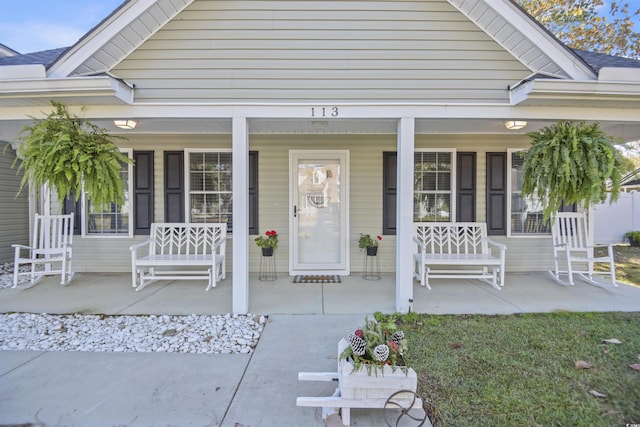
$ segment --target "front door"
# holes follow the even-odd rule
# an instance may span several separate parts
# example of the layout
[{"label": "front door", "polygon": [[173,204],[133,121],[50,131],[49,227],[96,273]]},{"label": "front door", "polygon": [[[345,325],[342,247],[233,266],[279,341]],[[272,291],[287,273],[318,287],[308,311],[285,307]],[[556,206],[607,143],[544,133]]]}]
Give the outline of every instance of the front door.
[{"label": "front door", "polygon": [[348,219],[348,176],[349,152],[345,150],[290,150],[290,210],[291,214],[290,229],[290,274],[336,274],[345,275],[349,274],[348,238],[349,234]]}]

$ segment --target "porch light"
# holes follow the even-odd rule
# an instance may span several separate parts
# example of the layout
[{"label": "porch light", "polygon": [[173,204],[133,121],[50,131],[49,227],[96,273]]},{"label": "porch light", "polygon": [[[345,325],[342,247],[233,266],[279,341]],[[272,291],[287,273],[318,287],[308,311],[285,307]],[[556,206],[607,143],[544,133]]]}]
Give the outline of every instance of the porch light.
[{"label": "porch light", "polygon": [[137,121],[129,119],[127,120],[114,120],[114,124],[118,127],[124,129],[128,129],[130,130],[135,128],[137,124]]},{"label": "porch light", "polygon": [[326,130],[328,126],[328,121],[314,120],[312,121],[311,122],[311,126],[316,130]]},{"label": "porch light", "polygon": [[524,121],[513,120],[509,121],[505,121],[504,123],[507,129],[512,130],[518,130],[523,128],[527,125],[527,121]]}]

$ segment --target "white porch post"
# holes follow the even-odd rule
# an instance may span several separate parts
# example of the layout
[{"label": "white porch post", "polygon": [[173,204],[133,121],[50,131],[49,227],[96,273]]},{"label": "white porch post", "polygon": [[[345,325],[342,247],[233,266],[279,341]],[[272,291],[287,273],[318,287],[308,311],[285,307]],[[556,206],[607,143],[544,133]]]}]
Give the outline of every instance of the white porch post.
[{"label": "white porch post", "polygon": [[398,126],[397,154],[397,195],[396,218],[397,235],[396,260],[396,311],[405,313],[409,311],[413,297],[413,204],[415,127],[415,117],[400,118]]},{"label": "white porch post", "polygon": [[248,225],[249,221],[248,210],[248,176],[249,172],[248,133],[247,121],[246,117],[232,117],[232,166],[233,174],[232,185],[233,207],[233,222],[232,241],[233,251],[232,276],[233,280],[232,293],[232,309],[234,314],[246,314],[249,310],[249,276],[248,259],[249,255],[248,246]]}]

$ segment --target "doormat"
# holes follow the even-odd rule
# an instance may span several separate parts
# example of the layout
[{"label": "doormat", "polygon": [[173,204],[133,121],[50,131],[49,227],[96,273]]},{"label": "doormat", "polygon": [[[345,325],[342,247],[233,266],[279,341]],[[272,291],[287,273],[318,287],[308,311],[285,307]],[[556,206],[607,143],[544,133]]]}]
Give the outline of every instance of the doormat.
[{"label": "doormat", "polygon": [[293,283],[341,283],[340,276],[336,275],[296,275],[294,279]]}]

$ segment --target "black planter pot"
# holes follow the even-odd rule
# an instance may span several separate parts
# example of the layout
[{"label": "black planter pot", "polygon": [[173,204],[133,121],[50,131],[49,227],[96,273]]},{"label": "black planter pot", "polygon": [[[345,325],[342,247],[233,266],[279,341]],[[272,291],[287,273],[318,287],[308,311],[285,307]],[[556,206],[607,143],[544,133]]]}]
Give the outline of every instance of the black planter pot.
[{"label": "black planter pot", "polygon": [[269,248],[263,247],[262,250],[262,255],[266,257],[274,256],[273,255],[274,248]]},{"label": "black planter pot", "polygon": [[377,255],[378,247],[376,246],[372,247],[367,247],[366,250],[368,256],[375,256]]},{"label": "black planter pot", "polygon": [[640,247],[640,241],[629,238],[629,242],[630,246],[635,247]]}]

